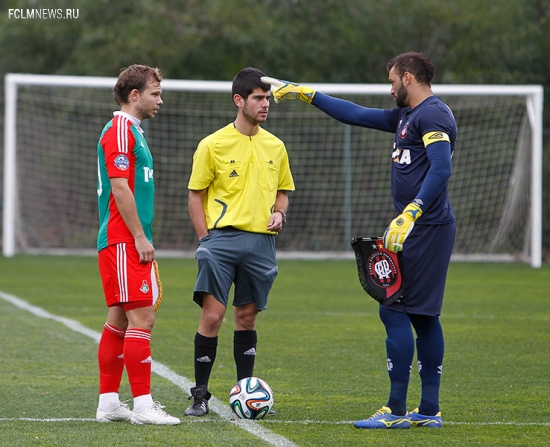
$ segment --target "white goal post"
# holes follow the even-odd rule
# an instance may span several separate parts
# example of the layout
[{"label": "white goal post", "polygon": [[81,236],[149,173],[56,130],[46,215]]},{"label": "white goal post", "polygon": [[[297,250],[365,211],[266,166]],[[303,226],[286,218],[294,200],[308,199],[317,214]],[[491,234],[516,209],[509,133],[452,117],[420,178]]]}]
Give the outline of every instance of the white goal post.
[{"label": "white goal post", "polygon": [[[5,79],[5,112],[2,252],[7,258],[19,253],[89,253],[94,251],[97,222],[95,189],[97,140],[103,127],[117,108],[111,93],[117,78],[8,74]],[[456,116],[459,130],[449,189],[457,220],[457,236],[453,259],[468,261],[523,261],[538,269],[542,262],[542,136],[543,86],[451,85],[433,85],[433,91],[449,105]],[[297,258],[353,258],[349,243],[352,236],[380,236],[394,215],[389,184],[390,159],[393,135],[338,123],[313,107],[294,100],[271,106],[266,128],[286,142],[297,190],[290,196],[289,222],[278,238],[278,256]],[[199,140],[234,119],[235,110],[230,98],[231,82],[178,80],[165,79],[162,84],[164,103],[157,117],[143,123],[155,161],[155,180],[157,195],[154,235],[156,248],[167,255],[184,256],[194,252],[196,240],[187,212],[187,185],[193,153]],[[387,84],[318,84],[310,83],[312,88],[371,107],[394,108]]]}]

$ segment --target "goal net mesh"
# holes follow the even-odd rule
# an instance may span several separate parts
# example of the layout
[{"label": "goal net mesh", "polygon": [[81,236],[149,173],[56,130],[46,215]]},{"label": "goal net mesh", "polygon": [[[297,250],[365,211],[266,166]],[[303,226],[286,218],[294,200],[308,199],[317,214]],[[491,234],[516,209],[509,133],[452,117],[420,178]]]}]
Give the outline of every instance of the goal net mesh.
[{"label": "goal net mesh", "polygon": [[[290,194],[288,222],[276,240],[279,253],[329,252],[336,255],[350,253],[350,238],[354,236],[380,236],[395,215],[390,190],[390,169],[393,134],[343,125],[314,108],[296,100],[271,105],[269,117],[264,127],[285,141],[297,190]],[[117,108],[109,89],[21,85],[18,90],[17,115],[17,210],[16,241],[17,251],[82,250],[95,248],[98,224],[96,191],[97,181],[96,147],[101,130]],[[457,235],[453,256],[501,255],[524,259],[529,249],[528,238],[530,200],[529,185],[531,135],[524,96],[440,96],[454,111],[459,131],[453,162],[453,173],[449,183],[450,198],[457,217]],[[164,104],[156,117],[143,123],[147,139],[155,160],[156,203],[154,229],[154,243],[157,250],[194,251],[197,241],[187,210],[187,184],[197,143],[205,136],[234,120],[236,111],[229,92],[163,90]],[[370,107],[391,108],[395,105],[390,95],[339,95],[338,96]]]}]

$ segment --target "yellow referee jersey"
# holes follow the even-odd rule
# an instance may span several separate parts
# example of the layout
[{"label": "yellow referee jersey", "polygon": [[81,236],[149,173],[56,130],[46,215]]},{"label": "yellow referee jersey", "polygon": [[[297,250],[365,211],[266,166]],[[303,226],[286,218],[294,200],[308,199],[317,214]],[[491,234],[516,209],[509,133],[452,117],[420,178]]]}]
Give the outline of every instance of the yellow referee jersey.
[{"label": "yellow referee jersey", "polygon": [[188,186],[190,190],[201,190],[208,189],[205,196],[204,207],[208,230],[230,226],[244,231],[271,234],[266,228],[275,203],[277,190],[293,191],[295,189],[285,145],[280,139],[260,127],[258,133],[251,137],[241,134],[231,123],[203,139],[199,144],[193,158],[193,167]]}]

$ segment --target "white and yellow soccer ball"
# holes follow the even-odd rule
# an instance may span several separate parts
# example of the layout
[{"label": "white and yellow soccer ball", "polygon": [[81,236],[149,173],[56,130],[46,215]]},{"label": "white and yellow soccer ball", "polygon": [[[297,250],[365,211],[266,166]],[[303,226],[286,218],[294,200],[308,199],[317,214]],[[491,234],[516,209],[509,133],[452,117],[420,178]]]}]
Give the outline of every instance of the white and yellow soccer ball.
[{"label": "white and yellow soccer ball", "polygon": [[264,380],[256,377],[249,377],[241,380],[234,385],[230,392],[230,406],[236,415],[242,419],[261,419],[269,412],[273,405],[274,401],[272,389]]}]

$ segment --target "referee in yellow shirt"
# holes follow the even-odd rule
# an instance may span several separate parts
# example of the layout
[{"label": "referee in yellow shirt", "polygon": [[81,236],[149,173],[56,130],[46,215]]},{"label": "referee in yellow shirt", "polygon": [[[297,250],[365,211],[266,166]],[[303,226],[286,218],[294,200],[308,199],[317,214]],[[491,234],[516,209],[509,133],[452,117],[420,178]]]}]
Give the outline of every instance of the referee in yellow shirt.
[{"label": "referee in yellow shirt", "polygon": [[189,182],[189,211],[199,242],[195,257],[198,264],[198,273],[193,298],[201,307],[201,316],[195,339],[194,365],[196,386],[191,388],[192,405],[185,410],[185,415],[202,416],[208,413],[208,383],[217,352],[218,335],[228,304],[230,287],[234,284],[234,356],[238,379],[253,376],[257,340],[256,321],[258,313],[266,308],[269,292],[278,272],[276,260],[275,237],[285,222],[289,202],[287,192],[295,189],[285,145],[281,140],[259,126],[266,121],[271,97],[270,85],[261,82],[260,78],[265,75],[259,70],[250,67],[242,70],[235,76],[232,86],[232,97],[237,110],[236,120],[205,138],[199,144],[193,158],[193,167]]}]

